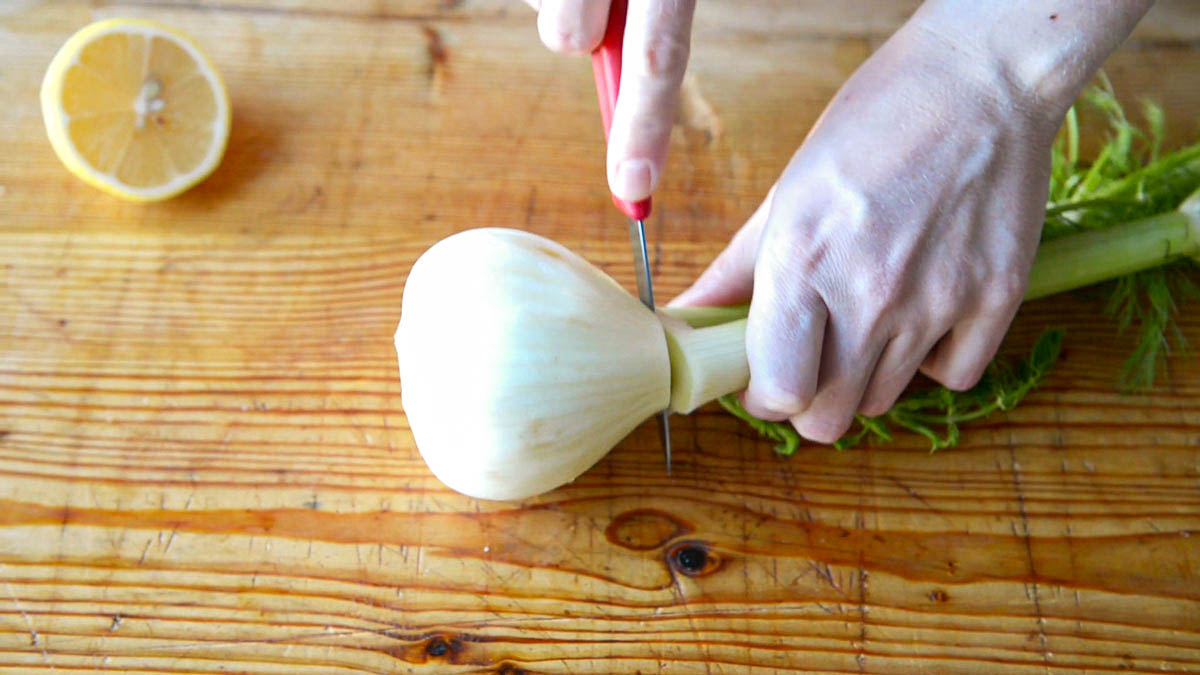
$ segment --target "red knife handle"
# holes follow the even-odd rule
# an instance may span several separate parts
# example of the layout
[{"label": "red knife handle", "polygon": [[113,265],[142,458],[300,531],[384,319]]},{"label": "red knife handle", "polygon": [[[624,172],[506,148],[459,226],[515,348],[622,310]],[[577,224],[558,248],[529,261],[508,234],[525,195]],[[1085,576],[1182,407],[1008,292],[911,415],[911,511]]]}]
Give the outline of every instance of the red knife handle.
[{"label": "red knife handle", "polygon": [[[622,61],[622,51],[627,9],[627,0],[612,0],[606,31],[602,42],[592,55],[593,69],[605,135],[607,141],[619,92]],[[627,202],[613,195],[613,203],[631,219],[642,220],[648,218],[651,208],[651,201],[649,197],[637,202]]]}]

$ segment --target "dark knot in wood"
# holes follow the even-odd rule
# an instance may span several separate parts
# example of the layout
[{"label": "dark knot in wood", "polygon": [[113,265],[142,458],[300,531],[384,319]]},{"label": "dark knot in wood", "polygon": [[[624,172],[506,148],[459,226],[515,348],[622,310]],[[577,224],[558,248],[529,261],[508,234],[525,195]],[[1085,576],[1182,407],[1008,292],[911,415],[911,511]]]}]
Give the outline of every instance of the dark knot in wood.
[{"label": "dark knot in wood", "polygon": [[708,575],[720,569],[722,562],[721,557],[709,547],[706,543],[694,540],[681,542],[671,547],[667,554],[667,563],[670,568],[686,576],[697,577]]}]

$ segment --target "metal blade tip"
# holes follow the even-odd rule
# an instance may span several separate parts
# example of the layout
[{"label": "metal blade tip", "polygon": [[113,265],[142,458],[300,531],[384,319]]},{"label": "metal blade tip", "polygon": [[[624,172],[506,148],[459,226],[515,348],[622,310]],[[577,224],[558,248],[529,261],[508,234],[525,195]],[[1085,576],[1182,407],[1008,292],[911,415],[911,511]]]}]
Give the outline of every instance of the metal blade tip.
[{"label": "metal blade tip", "polygon": [[670,433],[669,418],[670,413],[669,410],[663,410],[658,418],[662,445],[664,451],[667,476],[672,474],[672,450]]}]

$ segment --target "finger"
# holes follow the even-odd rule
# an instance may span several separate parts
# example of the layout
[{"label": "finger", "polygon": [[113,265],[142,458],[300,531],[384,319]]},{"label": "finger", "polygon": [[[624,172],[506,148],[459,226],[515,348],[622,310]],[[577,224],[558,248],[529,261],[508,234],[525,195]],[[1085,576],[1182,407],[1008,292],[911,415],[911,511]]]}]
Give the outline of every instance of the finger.
[{"label": "finger", "polygon": [[993,358],[1015,314],[1015,310],[1010,313],[992,314],[959,323],[944,337],[921,367],[921,372],[949,388],[960,391],[971,388],[978,382],[987,366]]},{"label": "finger", "polygon": [[904,390],[912,380],[921,364],[926,359],[936,342],[932,339],[920,339],[916,334],[906,333],[894,338],[885,346],[862,398],[858,412],[867,416],[879,416],[890,410]]},{"label": "finger", "polygon": [[657,185],[664,165],[671,131],[678,108],[680,88],[689,56],[691,23],[696,0],[633,0],[628,9],[622,55],[622,71],[618,96],[609,137],[607,163],[610,188],[615,195],[627,201],[638,201],[648,197]]},{"label": "finger", "polygon": [[857,339],[852,331],[831,320],[827,328],[825,344],[822,349],[818,389],[806,409],[789,419],[801,436],[820,443],[834,443],[848,430],[860,405],[868,383],[883,350],[883,340]]},{"label": "finger", "polygon": [[764,241],[753,278],[755,290],[747,322],[746,346],[750,378],[743,400],[744,408],[761,419],[780,420],[796,415],[807,408],[815,393],[828,313],[825,303],[816,292],[788,268],[788,250],[795,247]]},{"label": "finger", "polygon": [[774,186],[764,200],[733,238],[730,243],[714,260],[689,288],[669,302],[667,306],[726,306],[746,302],[751,298],[754,282],[754,268],[763,226],[769,212],[774,191]]},{"label": "finger", "polygon": [[602,41],[606,28],[610,4],[608,0],[540,0],[538,18],[538,30],[543,43],[553,51],[564,53],[588,53],[594,50]]},{"label": "finger", "polygon": [[747,411],[762,419],[779,421],[798,414],[808,407],[815,394],[828,310],[818,296],[797,294],[789,298],[775,297],[768,303],[756,295],[751,307],[746,336],[747,355],[751,376],[742,402]]}]

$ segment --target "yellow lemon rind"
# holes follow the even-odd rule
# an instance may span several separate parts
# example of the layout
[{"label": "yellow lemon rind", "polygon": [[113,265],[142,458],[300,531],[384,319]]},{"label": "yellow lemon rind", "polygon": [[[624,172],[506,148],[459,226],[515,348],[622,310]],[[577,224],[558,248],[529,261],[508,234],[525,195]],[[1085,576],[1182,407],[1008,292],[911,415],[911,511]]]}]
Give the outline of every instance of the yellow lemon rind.
[{"label": "yellow lemon rind", "polygon": [[[177,31],[156,21],[137,18],[113,18],[95,22],[81,29],[69,38],[51,60],[42,83],[40,96],[43,118],[51,145],[60,160],[70,172],[88,184],[111,195],[135,202],[147,202],[164,200],[182,193],[208,177],[220,163],[228,142],[231,113],[227,89],[219,71],[191,39]],[[69,118],[62,109],[62,90],[66,73],[84,47],[92,41],[106,34],[139,32],[149,36],[167,37],[175,41],[194,58],[213,87],[218,117],[214,122],[215,139],[204,159],[193,170],[162,185],[144,188],[130,186],[92,167],[71,142],[67,133]]]}]

